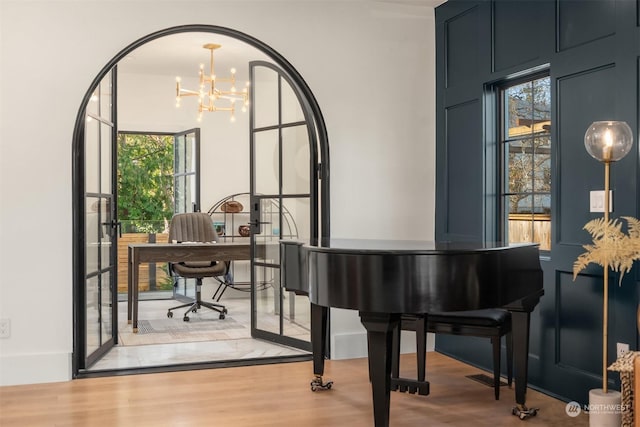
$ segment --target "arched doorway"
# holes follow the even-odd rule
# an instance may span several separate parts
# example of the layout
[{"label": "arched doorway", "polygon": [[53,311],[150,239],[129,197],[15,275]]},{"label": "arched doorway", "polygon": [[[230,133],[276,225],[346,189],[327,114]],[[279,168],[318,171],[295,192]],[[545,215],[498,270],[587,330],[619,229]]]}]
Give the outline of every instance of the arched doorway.
[{"label": "arched doorway", "polygon": [[322,114],[314,96],[302,77],[287,60],[267,45],[251,36],[228,28],[205,25],[187,25],[165,29],[148,35],[129,45],[108,62],[96,77],[82,100],[76,120],[73,135],[73,266],[74,314],[73,376],[76,376],[109,350],[117,340],[117,313],[113,310],[117,303],[117,291],[114,285],[116,273],[116,243],[119,224],[116,211],[117,197],[114,184],[115,136],[118,130],[118,116],[116,107],[117,69],[119,62],[143,45],[160,38],[173,35],[194,32],[209,33],[233,38],[249,45],[263,53],[279,69],[283,79],[295,94],[306,121],[308,140],[308,192],[309,238],[312,242],[329,237],[329,150],[327,133]]}]

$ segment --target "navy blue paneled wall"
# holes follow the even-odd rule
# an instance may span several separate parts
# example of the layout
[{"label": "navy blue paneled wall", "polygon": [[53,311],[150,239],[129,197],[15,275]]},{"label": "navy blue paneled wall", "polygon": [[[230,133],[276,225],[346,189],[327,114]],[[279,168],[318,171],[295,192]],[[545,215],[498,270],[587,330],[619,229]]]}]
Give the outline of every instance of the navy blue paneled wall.
[{"label": "navy blue paneled wall", "polygon": [[[436,239],[441,240],[490,240],[500,238],[498,191],[498,169],[495,85],[545,70],[550,73],[552,97],[552,251],[543,253],[542,264],[545,276],[545,295],[532,316],[530,368],[530,384],[567,400],[587,401],[588,389],[601,386],[602,347],[602,269],[596,266],[589,267],[574,281],[572,275],[572,264],[592,237],[581,227],[588,221],[603,214],[589,212],[589,191],[604,189],[604,167],[586,153],[583,140],[588,125],[595,120],[624,120],[633,128],[635,142],[632,153],[612,166],[613,216],[638,216],[640,202],[638,180],[638,94],[640,23],[637,1],[628,0],[505,0],[467,1],[450,0],[436,9],[436,121]],[[615,276],[610,287],[609,364],[616,359],[616,342],[629,343],[632,349],[637,348],[636,310],[639,279],[637,269],[618,286]],[[438,350],[485,368],[492,366],[489,342],[461,337],[439,336],[435,342]],[[616,375],[610,375],[611,386],[619,389]]]}]

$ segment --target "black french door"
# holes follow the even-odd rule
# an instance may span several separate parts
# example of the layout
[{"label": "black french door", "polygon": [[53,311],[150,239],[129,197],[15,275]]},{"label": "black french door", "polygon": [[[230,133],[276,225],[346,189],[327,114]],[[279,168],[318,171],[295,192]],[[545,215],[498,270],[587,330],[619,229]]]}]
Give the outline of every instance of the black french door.
[{"label": "black french door", "polygon": [[117,272],[116,265],[117,253],[116,236],[119,225],[116,215],[116,164],[115,159],[116,135],[115,104],[116,70],[114,67],[102,80],[94,92],[85,111],[84,142],[84,182],[79,183],[83,188],[84,230],[74,230],[75,236],[84,242],[84,258],[79,263],[83,268],[82,289],[74,296],[80,300],[76,305],[75,319],[78,339],[76,341],[79,369],[88,368],[112,347],[117,343]]},{"label": "black french door", "polygon": [[298,296],[283,289],[280,283],[280,240],[292,239],[296,240],[317,241],[318,235],[317,169],[318,157],[316,125],[308,108],[296,87],[284,72],[273,64],[261,61],[250,62],[251,94],[250,147],[250,203],[252,256],[251,265],[252,291],[251,303],[252,311],[252,336],[304,349],[310,351],[310,304],[307,296]]}]

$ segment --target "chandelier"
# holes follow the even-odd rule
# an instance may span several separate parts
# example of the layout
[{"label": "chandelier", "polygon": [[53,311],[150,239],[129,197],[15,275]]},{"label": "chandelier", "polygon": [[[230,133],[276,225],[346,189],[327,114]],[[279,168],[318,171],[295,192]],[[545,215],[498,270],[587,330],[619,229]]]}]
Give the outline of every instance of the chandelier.
[{"label": "chandelier", "polygon": [[[210,43],[202,46],[210,51],[210,65],[208,75],[204,70],[204,64],[200,64],[199,77],[199,90],[195,91],[181,88],[181,77],[176,77],[176,107],[180,107],[181,97],[198,96],[198,121],[201,121],[203,112],[227,111],[231,113],[231,122],[235,121],[235,106],[236,102],[242,102],[241,112],[245,112],[249,103],[249,94],[248,90],[249,82],[246,83],[246,87],[241,91],[237,91],[235,87],[235,77],[236,69],[231,67],[231,77],[224,78],[216,76],[214,65],[214,50],[220,48],[222,45]],[[220,83],[230,84],[229,90],[224,90],[219,87]],[[224,105],[220,105],[220,100],[226,101]]]}]

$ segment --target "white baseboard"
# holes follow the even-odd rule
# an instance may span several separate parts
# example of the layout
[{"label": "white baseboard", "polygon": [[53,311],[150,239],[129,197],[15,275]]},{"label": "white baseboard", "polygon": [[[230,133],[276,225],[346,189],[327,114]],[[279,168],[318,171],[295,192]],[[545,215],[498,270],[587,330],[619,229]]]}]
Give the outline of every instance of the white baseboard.
[{"label": "white baseboard", "polygon": [[0,386],[58,382],[71,381],[72,373],[71,353],[48,353],[46,354],[23,354],[7,356],[5,355],[0,357]]}]

